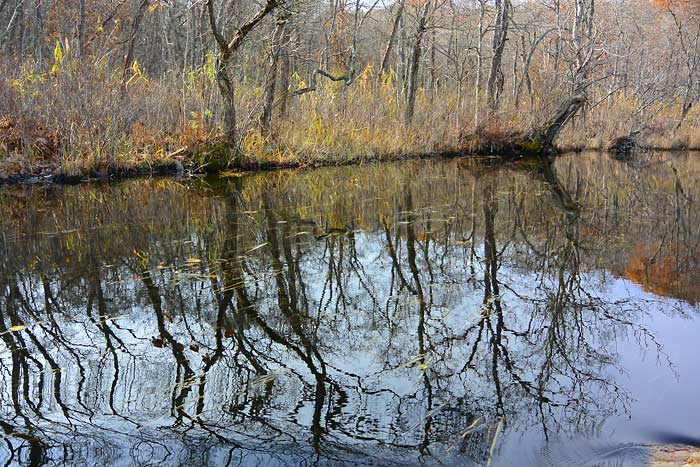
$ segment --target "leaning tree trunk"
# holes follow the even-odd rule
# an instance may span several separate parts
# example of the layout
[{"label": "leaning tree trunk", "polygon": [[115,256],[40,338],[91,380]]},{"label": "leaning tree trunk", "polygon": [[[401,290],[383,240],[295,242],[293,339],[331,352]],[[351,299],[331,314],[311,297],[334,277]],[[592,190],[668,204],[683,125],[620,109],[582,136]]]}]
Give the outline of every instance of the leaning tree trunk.
[{"label": "leaning tree trunk", "polygon": [[462,137],[462,143],[466,151],[478,154],[488,154],[505,158],[520,158],[524,156],[546,156],[556,151],[554,147],[554,142],[562,129],[583,106],[586,100],[584,95],[576,95],[562,103],[552,117],[543,124],[539,129],[529,133],[515,133],[505,137],[501,136],[492,137],[487,133],[480,132]]},{"label": "leaning tree trunk", "polygon": [[395,16],[390,35],[388,39],[381,63],[378,76],[381,80],[386,73],[389,67],[389,62],[396,38],[401,22],[404,9],[404,1],[400,0],[399,5]]},{"label": "leaning tree trunk", "polygon": [[535,134],[533,139],[544,148],[551,148],[556,138],[564,126],[578,110],[580,110],[586,101],[585,97],[580,94],[569,99],[562,103],[552,118]]},{"label": "leaning tree trunk", "polygon": [[572,30],[572,41],[576,54],[574,64],[574,70],[572,96],[563,102],[550,120],[543,125],[539,131],[534,134],[532,139],[539,144],[542,152],[550,151],[557,137],[562,129],[577,112],[582,109],[587,100],[586,89],[589,83],[589,71],[594,61],[593,55],[595,50],[594,43],[594,29],[593,25],[595,9],[595,0],[576,0],[574,20]]}]

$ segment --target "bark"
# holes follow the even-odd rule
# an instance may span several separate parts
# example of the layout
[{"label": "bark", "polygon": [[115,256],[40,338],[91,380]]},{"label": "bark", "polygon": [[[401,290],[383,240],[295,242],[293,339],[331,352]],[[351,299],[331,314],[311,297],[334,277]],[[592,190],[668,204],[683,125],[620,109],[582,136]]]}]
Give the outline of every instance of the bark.
[{"label": "bark", "polygon": [[279,73],[280,85],[278,86],[280,90],[279,97],[279,114],[285,116],[287,112],[287,104],[289,92],[289,82],[291,67],[290,58],[291,36],[291,27],[289,21],[283,31],[282,41],[280,45],[280,59]]},{"label": "bark", "polygon": [[217,24],[214,11],[213,0],[207,0],[206,4],[210,28],[219,47],[219,53],[217,58],[216,77],[218,87],[223,100],[223,125],[224,135],[228,144],[233,148],[238,147],[236,121],[235,92],[231,70],[234,54],[240,47],[247,35],[269,14],[273,11],[278,4],[278,0],[267,0],[254,16],[237,29],[230,41],[226,39]]},{"label": "bark", "polygon": [[318,87],[318,76],[321,76],[335,82],[343,82],[348,86],[354,82],[355,69],[354,62],[354,51],[353,53],[347,74],[340,75],[334,75],[322,69],[317,69],[313,71],[310,86],[300,89],[294,91],[291,95],[296,96],[302,95],[311,92],[316,91]]},{"label": "bark", "polygon": [[692,107],[693,103],[690,101],[685,101],[683,105],[681,110],[681,114],[678,122],[676,126],[676,130],[679,130],[682,126],[688,114]]},{"label": "bark", "polygon": [[498,102],[502,87],[502,62],[504,49],[508,36],[510,0],[496,0],[496,10],[497,8],[492,47],[493,56],[492,56],[490,72],[487,87],[487,96],[488,100],[487,109],[490,116],[497,111]]},{"label": "bark", "polygon": [[479,125],[479,120],[480,112],[482,79],[483,57],[483,40],[485,31],[484,30],[485,8],[486,8],[484,0],[480,0],[479,33],[478,39],[477,54],[476,76],[475,81],[475,114],[474,121],[477,128]]},{"label": "bark", "polygon": [[223,100],[223,130],[226,141],[233,147],[237,146],[237,126],[235,99],[235,94],[233,82],[228,68],[232,65],[230,57],[223,57],[218,59],[216,69],[216,79],[218,88]]},{"label": "bark", "polygon": [[421,55],[422,40],[424,36],[429,12],[431,5],[431,1],[427,0],[424,5],[419,18],[409,66],[409,73],[407,87],[406,100],[405,121],[408,125],[411,123],[414,115],[416,94],[418,77]]},{"label": "bark", "polygon": [[123,67],[121,86],[121,90],[122,94],[125,94],[128,80],[128,74],[133,62],[134,48],[136,39],[144,16],[149,4],[149,0],[141,0],[141,1],[134,17],[132,20],[127,46]]},{"label": "bark", "polygon": [[[19,19],[18,24],[19,32],[18,30],[19,36],[19,46],[20,56],[24,57],[25,53],[26,39],[26,31],[24,13],[24,9],[25,8],[21,7],[19,13]],[[22,2],[17,3],[21,6]]]},{"label": "bark", "polygon": [[545,148],[553,146],[554,141],[564,126],[571,118],[575,113],[581,109],[586,101],[585,95],[578,95],[569,99],[562,103],[554,115],[542,128],[536,136],[536,140]]},{"label": "bark", "polygon": [[85,21],[86,17],[85,4],[85,0],[79,0],[79,13],[78,36],[78,54],[81,58],[84,54],[85,40]]},{"label": "bark", "polygon": [[437,51],[436,44],[436,31],[434,28],[432,31],[430,55],[430,82],[431,100],[433,98],[437,88],[438,79],[437,75],[436,56]]},{"label": "bark", "polygon": [[38,33],[33,35],[35,49],[38,50],[40,63],[43,63],[46,53],[48,49],[48,44],[46,44],[44,38],[46,37],[45,28],[45,23],[44,16],[42,12],[42,6],[41,2],[36,2],[36,7],[35,14]]},{"label": "bark", "polygon": [[529,71],[532,59],[536,51],[538,46],[547,35],[557,30],[555,28],[551,28],[543,33],[531,46],[530,50],[524,62],[523,68],[523,75],[518,84],[515,95],[515,104],[516,108],[519,106],[521,91],[523,83],[527,85],[531,101],[532,99],[530,78]]},{"label": "bark", "polygon": [[[20,17],[19,21],[21,26],[23,24],[22,17],[24,0],[19,0],[16,4],[7,26],[5,30],[0,37],[0,48],[2,48],[8,35],[13,28],[16,20],[19,15]],[[23,56],[23,47],[20,47],[20,50]],[[2,4],[3,10],[6,4],[7,3]],[[21,39],[23,42],[23,33]]]},{"label": "bark", "polygon": [[404,8],[404,0],[401,0],[396,13],[389,38],[382,59],[378,75],[380,79],[387,71],[389,67],[389,62],[398,31],[400,26]]},{"label": "bark", "polygon": [[275,26],[272,37],[270,66],[265,86],[263,105],[263,110],[260,119],[260,127],[262,134],[269,134],[271,130],[273,109],[277,80],[278,68],[278,64],[280,60],[281,46],[288,20],[286,14],[281,14],[278,19]]}]

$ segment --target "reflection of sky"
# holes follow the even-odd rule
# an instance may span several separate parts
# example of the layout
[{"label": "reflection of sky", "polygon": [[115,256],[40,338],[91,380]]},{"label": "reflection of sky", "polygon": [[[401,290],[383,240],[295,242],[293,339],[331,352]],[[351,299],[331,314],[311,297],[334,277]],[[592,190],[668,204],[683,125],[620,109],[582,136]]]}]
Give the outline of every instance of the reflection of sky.
[{"label": "reflection of sky", "polygon": [[[619,434],[630,440],[638,440],[655,441],[654,434],[655,430],[677,433],[692,437],[700,438],[700,399],[697,395],[700,388],[700,374],[697,360],[700,355],[700,322],[697,308],[682,313],[685,308],[682,303],[676,303],[681,312],[670,316],[662,313],[652,313],[647,325],[663,347],[663,351],[672,363],[672,369],[657,359],[657,354],[653,351],[644,352],[632,346],[625,347],[622,353],[622,366],[629,372],[629,385],[634,388],[634,393],[637,400],[633,405],[634,424],[619,424]],[[628,285],[637,294],[649,296],[639,291],[637,286]]]},{"label": "reflection of sky", "polygon": [[594,434],[584,439],[566,436],[559,440],[551,440],[548,447],[540,432],[514,433],[509,436],[510,441],[505,441],[501,460],[493,465],[513,465],[513,459],[524,459],[519,465],[535,467],[541,465],[544,459],[551,465],[590,465],[583,462],[598,460],[604,466],[637,466],[642,464],[646,454],[638,448],[646,444],[674,444],[674,438],[700,439],[700,399],[696,396],[700,383],[697,361],[700,349],[700,322],[697,308],[690,307],[683,301],[657,297],[644,291],[638,285],[624,279],[612,279],[607,297],[613,300],[627,300],[644,305],[645,316],[638,324],[647,328],[656,341],[655,343],[635,332],[613,343],[619,355],[619,367],[625,371],[608,371],[609,378],[617,380],[629,391],[632,400],[628,411],[603,420]]}]

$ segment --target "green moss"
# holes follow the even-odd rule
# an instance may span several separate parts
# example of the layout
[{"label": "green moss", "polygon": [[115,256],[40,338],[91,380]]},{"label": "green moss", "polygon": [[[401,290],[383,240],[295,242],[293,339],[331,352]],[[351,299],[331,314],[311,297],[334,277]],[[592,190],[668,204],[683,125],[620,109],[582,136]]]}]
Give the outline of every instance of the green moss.
[{"label": "green moss", "polygon": [[520,145],[524,153],[529,154],[538,154],[542,152],[544,148],[542,143],[538,141],[534,140],[528,140],[530,141],[521,142]]},{"label": "green moss", "polygon": [[195,166],[205,167],[207,171],[220,171],[235,167],[240,163],[240,155],[234,154],[230,146],[226,143],[221,142],[207,146],[195,148],[192,152],[191,156],[192,162]]}]

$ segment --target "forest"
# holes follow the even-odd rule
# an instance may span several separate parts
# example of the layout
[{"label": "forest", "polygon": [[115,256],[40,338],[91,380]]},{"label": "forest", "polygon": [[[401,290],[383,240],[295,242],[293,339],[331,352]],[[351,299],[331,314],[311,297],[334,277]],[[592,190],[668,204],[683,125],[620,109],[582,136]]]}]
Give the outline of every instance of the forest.
[{"label": "forest", "polygon": [[346,164],[417,157],[477,154],[523,155],[562,151],[625,149],[635,146],[666,150],[700,149],[697,102],[700,97],[700,5],[687,0],[9,0],[0,0],[0,180],[22,177],[100,177],[141,172],[217,171]]}]

